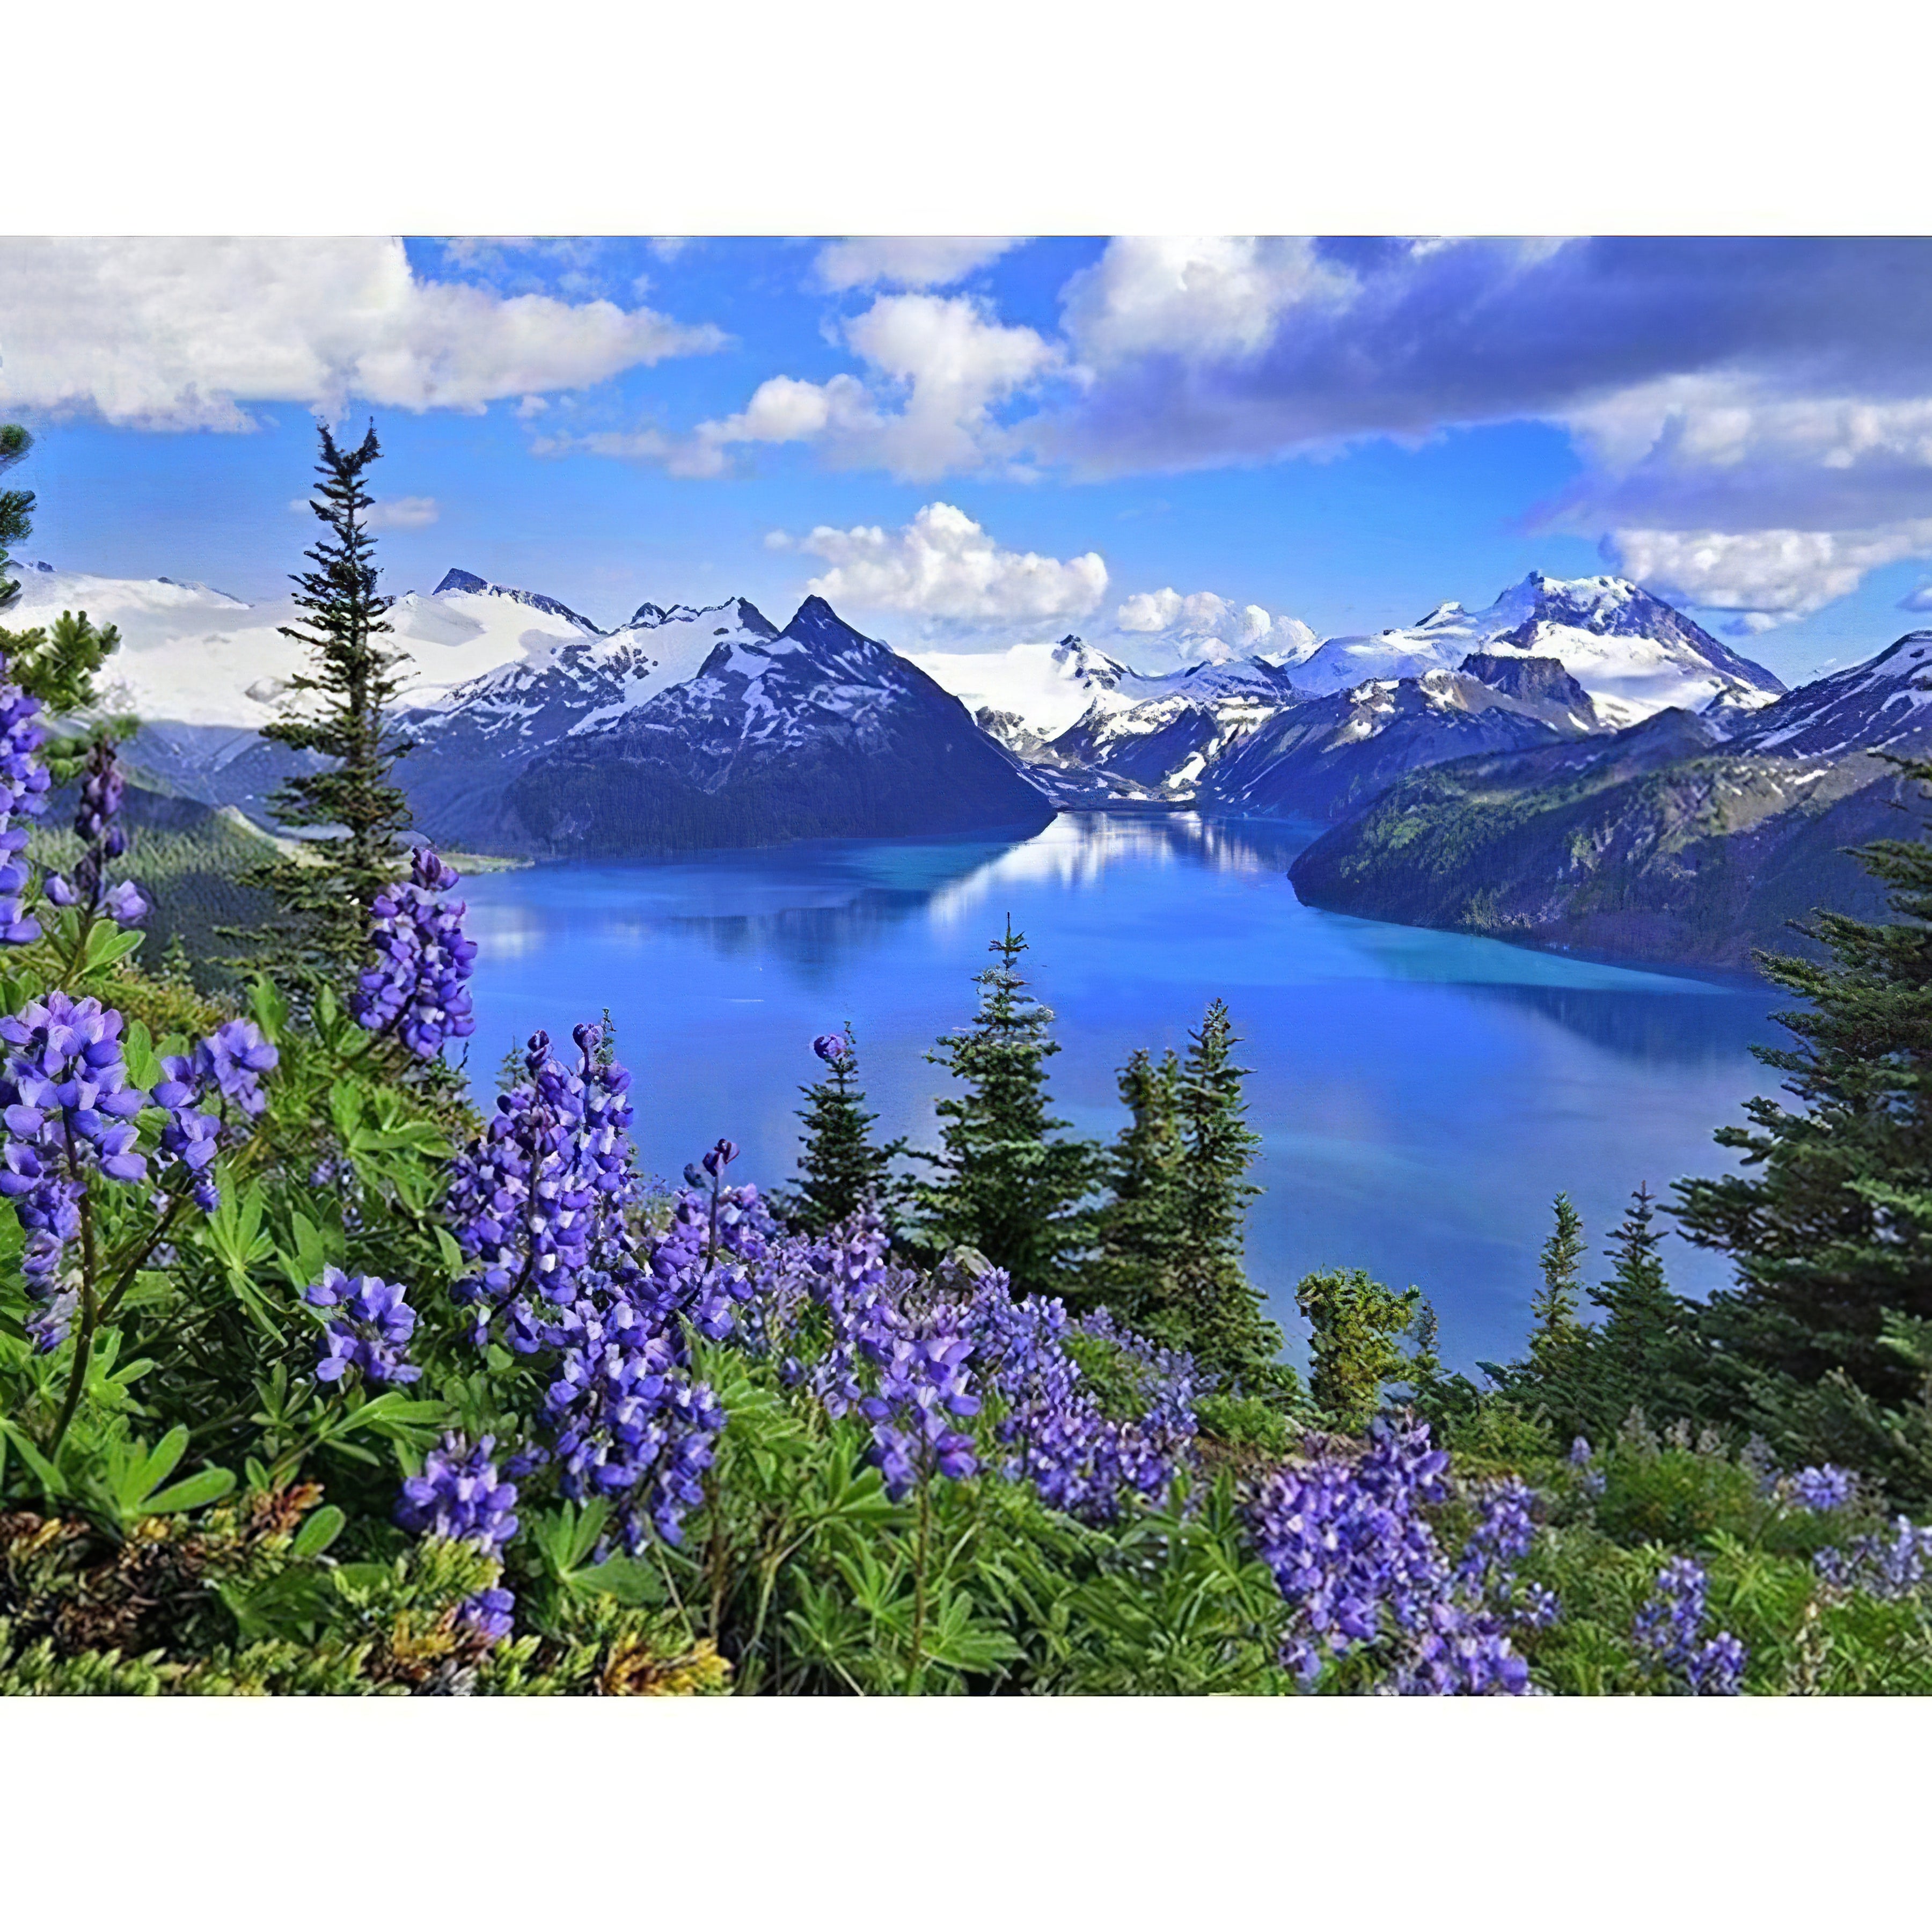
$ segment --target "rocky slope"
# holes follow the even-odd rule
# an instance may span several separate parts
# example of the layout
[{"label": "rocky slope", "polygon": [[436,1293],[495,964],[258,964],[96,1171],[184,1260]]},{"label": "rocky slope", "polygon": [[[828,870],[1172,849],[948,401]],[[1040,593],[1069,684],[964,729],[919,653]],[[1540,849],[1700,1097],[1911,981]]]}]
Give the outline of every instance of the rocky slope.
[{"label": "rocky slope", "polygon": [[1876,754],[1932,752],[1932,632],[1917,632],[1868,664],[1808,686],[1742,719],[1666,711],[1607,737],[1460,759],[1406,777],[1358,816],[1327,833],[1298,856],[1290,874],[1304,900],[1332,910],[1628,956],[1740,968],[1756,948],[1810,950],[1787,926],[1820,904],[1869,914],[1880,896],[1844,849],[1876,836],[1906,836],[1927,818],[1921,790]]},{"label": "rocky slope", "polygon": [[[1271,716],[1225,754],[1208,775],[1200,794],[1203,806],[1246,815],[1335,820],[1365,808],[1408,771],[1478,752],[1510,752],[1556,742],[1594,728],[1592,700],[1552,659],[1511,660],[1491,668],[1501,686],[1467,670],[1430,670],[1418,678],[1370,682],[1352,690],[1294,704]],[[1468,662],[1480,668],[1490,662],[1473,656]]]}]

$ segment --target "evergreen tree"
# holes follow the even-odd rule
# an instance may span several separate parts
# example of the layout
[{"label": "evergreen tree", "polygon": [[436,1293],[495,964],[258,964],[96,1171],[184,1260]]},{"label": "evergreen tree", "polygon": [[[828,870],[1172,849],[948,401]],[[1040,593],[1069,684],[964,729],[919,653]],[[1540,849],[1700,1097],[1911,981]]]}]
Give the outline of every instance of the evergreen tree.
[{"label": "evergreen tree", "polygon": [[903,1144],[875,1144],[871,1132],[878,1116],[864,1108],[865,1093],[859,1085],[855,1031],[848,1021],[842,1033],[821,1036],[814,1042],[814,1050],[828,1070],[824,1078],[800,1090],[808,1104],[799,1111],[804,1131],[799,1158],[800,1172],[781,1206],[788,1220],[808,1233],[820,1234],[872,1202],[885,1202],[889,1168]]},{"label": "evergreen tree", "polygon": [[[1888,1318],[1932,1320],[1932,848],[1922,838],[1876,840],[1856,853],[1865,871],[1886,886],[1891,917],[1877,923],[1822,910],[1799,929],[1827,950],[1822,960],[1759,954],[1760,970],[1807,1005],[1776,1016],[1796,1046],[1754,1050],[1761,1062],[1783,1072],[1792,1106],[1766,1096],[1746,1103],[1750,1125],[1720,1127],[1714,1138],[1742,1156],[1740,1174],[1678,1182],[1673,1212],[1688,1239],[1731,1256],[1738,1286],[1714,1298],[1701,1326],[1756,1401],[1788,1400],[1834,1377],[1882,1405],[1916,1400],[1918,1371],[1886,1336]],[[1891,759],[1907,777],[1932,784],[1932,762]]]},{"label": "evergreen tree", "polygon": [[[18,598],[20,585],[8,574],[13,546],[24,542],[32,532],[32,515],[35,500],[32,492],[8,488],[0,490],[0,613],[8,610]],[[26,459],[32,446],[32,437],[22,425],[0,423],[0,476],[3,476]]]},{"label": "evergreen tree", "polygon": [[266,962],[306,978],[347,979],[364,954],[371,904],[403,868],[408,806],[391,776],[394,763],[412,747],[393,734],[389,722],[406,656],[381,646],[390,600],[378,593],[364,473],[381,454],[373,424],[359,447],[345,450],[320,426],[320,484],[311,506],[328,532],[306,555],[315,568],[296,575],[296,604],[308,614],[308,628],[285,627],[283,634],[309,649],[313,669],[290,680],[292,689],[313,699],[310,708],[263,728],[264,738],[332,760],[328,768],[286,779],[269,800],[272,813],[285,826],[317,830],[297,856],[280,857],[256,869],[248,881],[273,892],[280,910],[266,952]]},{"label": "evergreen tree", "polygon": [[1590,1289],[1590,1300],[1605,1317],[1567,1376],[1557,1376],[1552,1391],[1559,1400],[1568,1395],[1574,1412],[1562,1418],[1566,1426],[1596,1436],[1616,1428],[1634,1407],[1642,1408],[1654,1420],[1674,1419],[1698,1412],[1706,1406],[1697,1388],[1690,1310],[1669,1287],[1660,1252],[1663,1233],[1655,1225],[1656,1205],[1647,1186],[1638,1186],[1606,1252],[1612,1265],[1610,1278]]},{"label": "evergreen tree", "polygon": [[1529,1345],[1532,1370],[1544,1378],[1556,1376],[1572,1364],[1588,1337],[1579,1317],[1581,1260],[1586,1246],[1582,1223],[1567,1193],[1559,1193],[1554,1202],[1554,1228],[1539,1257],[1544,1286],[1532,1298],[1534,1324]]},{"label": "evergreen tree", "polygon": [[1184,1240],[1181,1174],[1188,1148],[1180,1116],[1181,1063],[1171,1049],[1158,1062],[1143,1048],[1135,1051],[1118,1076],[1120,1096],[1130,1116],[1108,1156],[1106,1178],[1111,1194],[1097,1216],[1098,1252],[1090,1271],[1089,1300],[1105,1304],[1130,1325],[1154,1324],[1157,1318],[1171,1318],[1176,1302],[1180,1250]]},{"label": "evergreen tree", "polygon": [[[121,641],[116,626],[94,626],[85,613],[64,612],[50,625],[20,632],[0,629],[0,656],[4,656],[5,680],[40,700],[46,722],[78,718],[99,702],[93,677]],[[51,734],[40,753],[56,784],[70,782],[98,738],[124,739],[136,728],[136,719],[125,716],[92,720],[80,734]],[[20,586],[7,574],[10,548],[30,536],[35,500],[32,492],[0,490],[0,612],[16,602]],[[32,437],[17,424],[0,425],[0,476],[23,460],[32,448]]]},{"label": "evergreen tree", "polygon": [[[1400,1295],[1358,1268],[1322,1271],[1304,1276],[1297,1288],[1297,1302],[1311,1325],[1310,1392],[1318,1413],[1334,1427],[1359,1433],[1384,1406],[1386,1388],[1411,1379],[1420,1366],[1398,1347],[1399,1339],[1414,1328],[1422,1307],[1420,1291],[1413,1287]],[[1426,1373],[1436,1374],[1432,1310],[1430,1323],[1421,1340]]]},{"label": "evergreen tree", "polygon": [[1184,1149],[1178,1178],[1178,1237],[1174,1248],[1173,1294],[1189,1345],[1206,1368],[1235,1393],[1257,1393],[1284,1384],[1277,1358],[1285,1340],[1282,1330],[1264,1314],[1262,1298],[1246,1277],[1243,1258],[1245,1222],[1249,1204],[1262,1190],[1247,1178],[1261,1138],[1247,1124],[1241,1083],[1248,1070],[1234,1064],[1232,1051],[1239,1041],[1223,1001],[1212,1001],[1180,1066],[1175,1103]]},{"label": "evergreen tree", "polygon": [[1062,1137],[1067,1123],[1049,1117],[1045,1060],[1060,1049],[1048,1033],[1054,1015],[1030,995],[1017,967],[1027,943],[1008,921],[1006,934],[989,944],[998,960],[975,977],[980,990],[980,1009],[970,1028],[942,1036],[927,1058],[964,1084],[966,1092],[938,1102],[942,1151],[915,1156],[934,1169],[933,1179],[909,1188],[920,1241],[935,1252],[960,1245],[974,1247],[1010,1274],[1016,1296],[1077,1294],[1082,1258],[1093,1241],[1093,1217],[1082,1205],[1102,1174],[1102,1154],[1096,1143]]}]

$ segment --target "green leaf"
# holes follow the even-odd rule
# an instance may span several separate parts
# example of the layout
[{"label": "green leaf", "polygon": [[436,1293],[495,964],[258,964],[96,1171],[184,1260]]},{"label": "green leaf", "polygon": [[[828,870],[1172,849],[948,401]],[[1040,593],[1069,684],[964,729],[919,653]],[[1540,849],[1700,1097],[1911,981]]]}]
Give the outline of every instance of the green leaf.
[{"label": "green leaf", "polygon": [[145,1090],[151,1089],[160,1082],[164,1074],[148,1029],[144,1022],[136,1019],[126,1028],[123,1039],[123,1057],[133,1084]]},{"label": "green leaf", "polygon": [[250,1004],[256,1022],[266,1037],[272,1042],[278,1042],[283,1036],[288,1016],[287,1001],[266,976],[258,976],[250,987]]},{"label": "green leaf", "polygon": [[130,1495],[136,1502],[150,1495],[172,1472],[186,1451],[189,1433],[185,1426],[177,1424],[130,1472]]},{"label": "green leaf", "polygon": [[108,920],[96,923],[88,934],[80,971],[86,976],[100,974],[137,950],[146,936],[137,929],[122,929]]},{"label": "green leaf", "polygon": [[319,1556],[332,1545],[346,1524],[346,1514],[336,1505],[327,1504],[312,1513],[303,1523],[292,1544],[292,1554],[297,1558],[305,1559]]},{"label": "green leaf", "polygon": [[148,1497],[141,1506],[142,1514],[166,1514],[196,1508],[218,1500],[234,1489],[237,1480],[231,1470],[208,1467],[177,1484]]}]

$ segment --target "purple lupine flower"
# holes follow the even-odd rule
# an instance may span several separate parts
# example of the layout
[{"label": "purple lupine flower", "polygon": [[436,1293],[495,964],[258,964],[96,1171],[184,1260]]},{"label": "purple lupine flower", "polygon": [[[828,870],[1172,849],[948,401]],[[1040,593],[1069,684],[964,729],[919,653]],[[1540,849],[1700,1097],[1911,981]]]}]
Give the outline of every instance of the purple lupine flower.
[{"label": "purple lupine flower", "polygon": [[455,1625],[459,1630],[480,1636],[493,1645],[510,1635],[514,1627],[514,1594],[505,1587],[494,1586],[481,1590],[465,1600],[456,1611]]},{"label": "purple lupine flower", "polygon": [[25,896],[31,872],[23,855],[28,838],[26,827],[14,824],[15,817],[37,817],[44,811],[50,779],[36,755],[45,736],[37,719],[40,703],[10,683],[0,682],[0,944],[24,944],[41,937],[40,925],[25,908]]},{"label": "purple lupine flower", "polygon": [[426,845],[415,853],[410,879],[386,888],[372,903],[370,943],[377,957],[374,965],[362,974],[350,1008],[357,1023],[379,1036],[394,1033],[418,1059],[434,1059],[448,1039],[466,1037],[475,1030],[472,998],[469,984],[478,950],[461,928],[466,906],[440,896],[458,883],[458,875]]},{"label": "purple lupine flower", "polygon": [[500,1319],[511,1348],[546,1358],[551,1372],[536,1438],[518,1451],[515,1469],[554,1464],[567,1498],[610,1499],[615,1532],[634,1551],[651,1532],[676,1543],[685,1514],[702,1498],[701,1480],[724,1418],[710,1389],[689,1372],[684,1324],[716,1336],[730,1332],[746,1259],[762,1255],[770,1222],[754,1189],[695,1190],[680,1198],[669,1228],[641,1256],[628,1216],[643,1198],[630,1134],[629,1073],[604,1052],[602,1029],[588,1024],[574,1029],[579,1064],[568,1070],[550,1057],[547,1034],[531,1036],[523,1082],[501,1097],[488,1130],[455,1162],[449,1199],[452,1229],[475,1270],[456,1286],[455,1298],[478,1310],[473,1336],[480,1345]]},{"label": "purple lupine flower", "polygon": [[816,1056],[828,1064],[834,1064],[846,1057],[848,1051],[848,1042],[843,1034],[835,1032],[816,1036],[812,1042],[812,1048]]},{"label": "purple lupine flower", "polygon": [[489,1553],[497,1554],[518,1532],[517,1486],[500,1480],[492,1456],[495,1438],[485,1436],[472,1447],[461,1435],[447,1433],[440,1448],[428,1452],[422,1474],[404,1480],[395,1510],[396,1521],[412,1534],[470,1543]]},{"label": "purple lupine flower", "polygon": [[92,1174],[124,1183],[145,1180],[146,1162],[136,1146],[139,1114],[148,1096],[130,1082],[122,1058],[121,1015],[91,997],[76,1003],[56,989],[0,1021],[0,1112],[6,1134],[0,1148],[0,1195],[12,1200],[26,1237],[21,1265],[32,1294],[50,1305],[33,1321],[35,1346],[51,1349],[68,1332],[57,1286],[66,1245],[78,1235],[80,1197]]},{"label": "purple lupine flower", "polygon": [[1785,1479],[1781,1486],[1784,1496],[1792,1505],[1810,1514],[1825,1514],[1850,1506],[1856,1493],[1857,1480],[1854,1473],[1829,1463],[1804,1468]]},{"label": "purple lupine flower", "polygon": [[1862,1536],[1843,1551],[1832,1547],[1819,1551],[1813,1560],[1818,1572],[1825,1582],[1840,1588],[1857,1589],[1881,1599],[1897,1600],[1918,1594],[1924,1588],[1932,1564],[1932,1527],[1918,1528],[1902,1514],[1894,1518],[1888,1534]]},{"label": "purple lupine flower", "polygon": [[106,870],[110,862],[123,856],[128,848],[128,833],[118,821],[126,786],[112,742],[98,740],[89,753],[80,788],[74,827],[84,848],[70,880],[51,874],[44,883],[44,892],[52,903],[64,907],[78,905],[94,914],[104,914],[117,923],[130,926],[145,919],[150,908],[131,880],[107,886]]},{"label": "purple lupine flower", "polygon": [[1708,1579],[1702,1566],[1688,1557],[1675,1557],[1666,1563],[1658,1574],[1652,1596],[1638,1612],[1633,1626],[1633,1639],[1655,1667],[1678,1682],[1692,1695],[1735,1695],[1739,1693],[1748,1654],[1736,1636],[1721,1630],[1707,1640],[1702,1635],[1707,1615]]},{"label": "purple lupine flower", "polygon": [[736,1160],[740,1150],[736,1144],[727,1138],[722,1138],[700,1158],[704,1172],[715,1179],[720,1178],[724,1167]]},{"label": "purple lupine flower", "polygon": [[1500,1484],[1489,1495],[1472,1546],[1452,1568],[1424,1510],[1450,1494],[1448,1454],[1432,1445],[1426,1424],[1381,1419],[1372,1426],[1369,1449],[1353,1461],[1318,1447],[1305,1462],[1286,1463],[1264,1481],[1249,1506],[1250,1532],[1292,1612],[1281,1660],[1312,1688],[1329,1660],[1364,1652],[1380,1670],[1383,1687],[1403,1694],[1521,1694],[1528,1688],[1527,1663],[1513,1649],[1508,1632],[1512,1624],[1545,1622],[1552,1610],[1546,1593],[1520,1593],[1508,1566],[1526,1548],[1527,1500],[1520,1485]]},{"label": "purple lupine flower", "polygon": [[957,1480],[969,1478],[977,1468],[973,1436],[952,1426],[953,1420],[977,1414],[981,1403],[971,1390],[972,1340],[942,1327],[922,1336],[897,1334],[872,1344],[879,1374],[878,1392],[860,1400],[860,1410],[872,1424],[872,1459],[882,1472],[888,1494],[896,1502],[936,1473]]},{"label": "purple lupine flower", "polygon": [[418,1379],[422,1371],[406,1360],[406,1349],[418,1318],[406,1301],[405,1288],[372,1276],[347,1276],[340,1269],[328,1265],[320,1281],[304,1291],[304,1298],[312,1306],[340,1310],[320,1338],[320,1356],[315,1372],[318,1382],[332,1384],[351,1370],[359,1370],[368,1382],[400,1384]]},{"label": "purple lupine flower", "polygon": [[278,1049],[265,1040],[253,1022],[231,1019],[196,1045],[194,1055],[193,1077],[197,1086],[204,1089],[212,1084],[224,1099],[251,1118],[258,1117],[266,1109],[267,1099],[260,1086],[260,1076],[278,1065]]}]

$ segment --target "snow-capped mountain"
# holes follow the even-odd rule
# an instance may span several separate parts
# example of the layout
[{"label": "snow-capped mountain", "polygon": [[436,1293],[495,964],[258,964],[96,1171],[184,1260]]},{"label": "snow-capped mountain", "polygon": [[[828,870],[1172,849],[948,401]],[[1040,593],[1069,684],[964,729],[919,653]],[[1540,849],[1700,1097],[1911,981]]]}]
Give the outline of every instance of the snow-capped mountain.
[{"label": "snow-capped mountain", "polygon": [[1671,706],[1697,711],[1727,691],[1776,698],[1785,688],[1774,674],[1732,651],[1673,608],[1628,580],[1606,575],[1565,581],[1532,572],[1484,610],[1471,614],[1457,602],[1444,603],[1413,627],[1329,639],[1292,668],[1296,685],[1316,694],[1348,689],[1368,679],[1403,678],[1436,668],[1453,668],[1471,652],[1496,656],[1514,652],[1557,659],[1588,692],[1604,724],[1619,727]]},{"label": "snow-capped mountain", "polygon": [[1596,726],[1588,694],[1552,658],[1509,660],[1495,666],[1496,683],[1475,674],[1491,661],[1472,653],[1464,670],[1431,669],[1415,677],[1378,680],[1284,708],[1225,754],[1208,774],[1201,792],[1202,803],[1247,815],[1337,820],[1361,808],[1410,770],[1480,752],[1514,751],[1592,734]]},{"label": "snow-capped mountain", "polygon": [[1070,634],[1054,644],[1020,644],[998,652],[916,652],[906,654],[909,661],[964,703],[980,725],[1023,757],[1031,758],[1082,716],[1096,693],[1111,690],[1138,675],[1120,662]]},{"label": "snow-capped mountain", "polygon": [[818,597],[808,598],[783,631],[776,632],[746,604],[744,620],[719,635],[695,674],[566,734],[518,768],[503,798],[504,828],[532,852],[615,854],[694,845],[756,844],[800,837],[892,836],[1046,824],[1052,810],[1015,759],[976,724],[962,704],[884,643],[863,636]]},{"label": "snow-capped mountain", "polygon": [[1838,757],[1852,752],[1888,748],[1932,736],[1932,629],[1907,633],[1876,658],[1814,681],[1726,728],[1731,748],[1808,758]]}]

